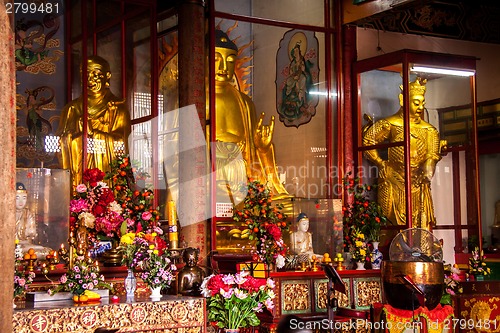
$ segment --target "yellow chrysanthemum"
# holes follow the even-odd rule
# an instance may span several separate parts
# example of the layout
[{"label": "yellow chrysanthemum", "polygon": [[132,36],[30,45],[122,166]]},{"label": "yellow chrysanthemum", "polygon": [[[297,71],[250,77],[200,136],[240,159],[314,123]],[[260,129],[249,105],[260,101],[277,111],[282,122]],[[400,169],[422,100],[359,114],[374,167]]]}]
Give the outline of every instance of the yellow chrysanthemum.
[{"label": "yellow chrysanthemum", "polygon": [[129,245],[133,243],[136,236],[135,233],[128,233],[126,234],[125,234],[121,237],[120,242],[125,244]]},{"label": "yellow chrysanthemum", "polygon": [[152,250],[154,250],[155,246],[156,245],[152,244],[150,246],[149,244],[149,249]]},{"label": "yellow chrysanthemum", "polygon": [[365,249],[360,249],[359,251],[360,255],[365,256],[366,254],[366,253]]},{"label": "yellow chrysanthemum", "polygon": [[160,254],[158,253],[160,252],[156,249],[152,252],[156,255]]},{"label": "yellow chrysanthemum", "polygon": [[355,240],[355,246],[359,248],[360,247],[362,247],[363,243],[361,241],[357,240],[356,242]]}]

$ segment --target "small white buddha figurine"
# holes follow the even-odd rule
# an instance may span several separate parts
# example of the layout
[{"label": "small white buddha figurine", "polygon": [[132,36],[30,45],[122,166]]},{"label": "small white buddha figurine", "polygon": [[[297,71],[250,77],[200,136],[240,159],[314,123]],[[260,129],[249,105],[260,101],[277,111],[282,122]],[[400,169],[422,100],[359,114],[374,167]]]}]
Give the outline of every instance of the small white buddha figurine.
[{"label": "small white buddha figurine", "polygon": [[34,244],[34,242],[37,236],[37,229],[35,215],[27,208],[28,194],[25,185],[19,182],[16,185],[16,239],[18,239],[20,248],[22,249],[22,253],[26,253],[31,248],[33,248],[38,257],[43,259],[52,249]]},{"label": "small white buddha figurine", "polygon": [[323,256],[314,253],[313,245],[312,240],[312,233],[308,232],[309,226],[309,219],[305,213],[300,213],[297,219],[297,231],[292,233],[291,234],[291,250],[294,254],[299,255],[308,254],[309,260],[314,256],[320,260],[321,260]]}]

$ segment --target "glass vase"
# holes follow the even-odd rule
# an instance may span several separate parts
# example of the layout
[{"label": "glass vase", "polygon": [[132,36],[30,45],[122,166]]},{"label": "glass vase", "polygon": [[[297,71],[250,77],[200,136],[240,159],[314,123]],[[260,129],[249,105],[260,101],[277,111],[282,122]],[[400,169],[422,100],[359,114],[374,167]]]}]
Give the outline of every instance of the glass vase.
[{"label": "glass vase", "polygon": [[127,271],[127,275],[124,281],[124,284],[127,297],[134,296],[135,291],[137,286],[137,280],[132,269],[128,269]]}]

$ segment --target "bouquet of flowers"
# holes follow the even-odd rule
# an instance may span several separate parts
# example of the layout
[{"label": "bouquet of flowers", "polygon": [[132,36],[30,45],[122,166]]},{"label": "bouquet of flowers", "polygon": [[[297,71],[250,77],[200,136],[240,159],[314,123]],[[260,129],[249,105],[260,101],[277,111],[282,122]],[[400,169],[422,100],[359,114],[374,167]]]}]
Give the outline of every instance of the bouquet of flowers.
[{"label": "bouquet of flowers", "polygon": [[139,232],[143,230],[148,230],[151,226],[156,225],[156,221],[160,219],[160,214],[157,208],[152,208],[154,195],[152,190],[138,187],[135,180],[138,177],[145,178],[144,172],[137,173],[137,171],[132,165],[129,156],[125,155],[112,161],[111,166],[111,170],[106,174],[105,179],[111,182],[115,191],[116,199],[123,211],[124,222],[121,226],[121,235],[131,232]]},{"label": "bouquet of flowers", "polygon": [[365,236],[360,230],[355,228],[353,231],[353,243],[350,248],[350,251],[352,255],[353,260],[357,262],[369,261],[370,259],[368,247],[365,240]]},{"label": "bouquet of flowers", "polygon": [[141,279],[151,288],[161,287],[162,288],[169,288],[174,278],[173,272],[177,269],[175,265],[170,259],[167,253],[159,254],[158,250],[153,250],[149,255],[148,259],[144,261],[142,266],[143,270],[140,274]]},{"label": "bouquet of flowers", "polygon": [[468,269],[469,274],[476,276],[479,275],[486,276],[490,274],[491,272],[490,268],[488,268],[486,262],[484,261],[486,258],[484,255],[482,249],[480,252],[478,247],[477,246],[473,252],[472,250],[472,255],[469,259],[469,271]]},{"label": "bouquet of flowers", "polygon": [[48,291],[50,295],[52,295],[60,291],[68,291],[75,295],[82,295],[86,290],[90,290],[102,288],[107,289],[112,289],[111,285],[105,282],[104,276],[99,271],[98,263],[93,260],[92,258],[83,256],[77,256],[74,261],[73,267],[60,277],[58,285]]},{"label": "bouquet of flowers", "polygon": [[357,229],[367,236],[367,241],[379,241],[380,232],[381,226],[386,225],[387,219],[384,215],[379,204],[371,198],[373,192],[377,185],[360,184],[360,178],[352,178],[350,171],[343,180],[343,186],[352,197],[352,202],[345,204],[342,209],[344,228],[344,246],[349,247],[353,242],[353,229]]},{"label": "bouquet of flowers", "polygon": [[283,267],[285,262],[284,257],[287,251],[287,247],[282,238],[282,232],[289,229],[286,220],[286,215],[281,212],[282,204],[272,206],[272,193],[266,186],[257,181],[249,181],[247,195],[243,203],[243,208],[240,210],[235,210],[233,214],[233,220],[239,222],[243,222],[249,230],[249,240],[255,240],[255,253],[259,260],[267,264],[275,264],[279,268]]},{"label": "bouquet of flowers", "polygon": [[235,329],[259,325],[260,321],[257,316],[257,313],[261,312],[265,309],[272,310],[274,306],[273,300],[275,296],[273,289],[276,285],[272,279],[257,279],[248,275],[248,271],[243,271],[233,275],[229,274],[225,275],[221,274],[208,276],[203,281],[201,288],[202,293],[207,299],[208,320],[215,323],[219,328]]},{"label": "bouquet of flowers", "polygon": [[444,282],[445,286],[442,297],[440,303],[444,305],[452,305],[451,296],[458,294],[463,292],[463,289],[460,283],[459,270],[457,266],[445,265],[444,268]]},{"label": "bouquet of flowers", "polygon": [[170,259],[166,246],[166,241],[161,236],[161,228],[155,228],[156,231],[150,232],[128,233],[122,236],[118,250],[122,255],[122,263],[126,265],[129,269],[135,270],[141,267],[142,271],[140,276],[151,288],[160,287],[164,288],[169,287],[174,278],[173,272],[177,268]]},{"label": "bouquet of flowers", "polygon": [[23,265],[22,260],[23,255],[20,246],[16,244],[15,268],[14,277],[14,290],[13,297],[20,296],[24,294],[29,288],[29,286],[33,281],[35,277],[35,273],[32,271],[26,271],[25,265]]},{"label": "bouquet of flowers", "polygon": [[77,185],[73,198],[70,203],[70,223],[73,229],[83,226],[90,230],[94,230],[99,235],[104,238],[115,238],[120,236],[120,227],[124,220],[122,214],[122,209],[115,199],[114,193],[103,180],[105,175],[101,170],[96,168],[84,170],[83,177],[84,183]]}]

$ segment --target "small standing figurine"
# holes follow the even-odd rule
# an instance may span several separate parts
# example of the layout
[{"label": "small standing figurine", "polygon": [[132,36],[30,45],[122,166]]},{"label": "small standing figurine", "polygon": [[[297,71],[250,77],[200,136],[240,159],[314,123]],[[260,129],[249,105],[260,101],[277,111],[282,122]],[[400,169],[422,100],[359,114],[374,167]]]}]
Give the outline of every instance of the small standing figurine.
[{"label": "small standing figurine", "polygon": [[204,270],[197,266],[199,251],[200,250],[190,247],[183,250],[183,261],[185,262],[185,266],[180,270],[177,276],[178,289],[178,293],[185,296],[197,296],[201,295],[200,287],[206,275]]}]

